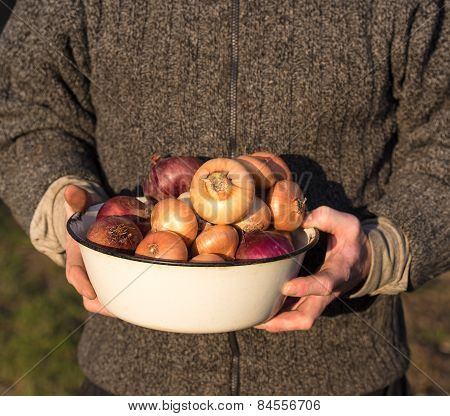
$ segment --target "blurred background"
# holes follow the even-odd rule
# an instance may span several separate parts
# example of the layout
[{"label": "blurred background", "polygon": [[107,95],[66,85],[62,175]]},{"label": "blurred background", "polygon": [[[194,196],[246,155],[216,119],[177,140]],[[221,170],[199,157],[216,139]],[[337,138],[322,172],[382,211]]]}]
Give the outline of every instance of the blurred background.
[{"label": "blurred background", "polygon": [[[87,316],[81,304],[80,298],[66,281],[64,271],[34,249],[25,233],[17,226],[6,207],[0,202],[0,393],[22,378],[7,394],[16,395],[64,395],[77,394],[83,378],[76,359],[76,346],[81,333],[81,328],[65,341],[66,337],[80,325]],[[411,351],[411,359],[421,370],[443,387],[446,391],[450,390],[450,273],[449,271],[415,292],[402,295],[404,304]],[[422,372],[411,366],[408,377],[414,395],[437,395],[442,393]],[[0,35],[9,15],[9,10],[14,6],[15,0],[0,0]],[[28,371],[47,354],[49,356],[33,369]],[[61,342],[60,347],[49,354]]]}]

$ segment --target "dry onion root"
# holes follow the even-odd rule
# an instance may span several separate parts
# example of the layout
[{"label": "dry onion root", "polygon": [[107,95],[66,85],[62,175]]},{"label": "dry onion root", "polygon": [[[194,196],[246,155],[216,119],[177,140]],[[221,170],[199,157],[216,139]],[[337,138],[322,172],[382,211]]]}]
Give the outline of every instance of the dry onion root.
[{"label": "dry onion root", "polygon": [[216,254],[224,256],[227,259],[233,259],[239,243],[239,236],[235,228],[229,225],[215,225],[202,232],[195,241],[192,246],[192,251],[194,255],[203,254]]},{"label": "dry onion root", "polygon": [[259,198],[255,196],[252,206],[249,211],[243,219],[233,225],[244,232],[249,232],[262,231],[268,229],[270,225],[271,221],[271,212],[269,208],[266,203]]},{"label": "dry onion root", "polygon": [[148,233],[145,237],[139,244],[136,249],[135,254],[144,257],[161,259],[172,260],[187,261],[188,257],[188,250],[182,238],[176,233],[169,231],[157,231],[159,232]]},{"label": "dry onion root", "polygon": [[249,210],[252,204],[255,194],[255,187],[253,178],[243,165],[233,159],[220,158],[207,161],[198,169],[193,178],[190,191],[190,199],[195,210],[203,219],[214,224],[230,224],[240,220]]},{"label": "dry onion root", "polygon": [[198,230],[198,225],[196,216],[192,209],[185,203],[180,200],[173,198],[166,198],[157,203],[152,211],[151,220],[152,232],[161,231],[173,231],[182,237],[186,245],[189,247],[196,238]]},{"label": "dry onion root", "polygon": [[273,225],[276,230],[287,231],[292,231],[298,228],[303,221],[305,213],[305,205],[306,201],[298,184],[292,181],[283,180],[276,183],[274,187],[269,192],[267,199],[267,204],[271,209],[273,221]]}]

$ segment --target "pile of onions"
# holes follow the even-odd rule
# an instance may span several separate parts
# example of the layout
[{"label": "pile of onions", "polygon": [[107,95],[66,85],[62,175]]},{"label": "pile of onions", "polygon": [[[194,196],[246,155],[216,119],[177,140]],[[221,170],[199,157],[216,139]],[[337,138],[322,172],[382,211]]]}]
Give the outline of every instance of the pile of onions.
[{"label": "pile of onions", "polygon": [[267,199],[267,203],[271,210],[273,219],[273,224],[275,229],[283,231],[292,231],[298,228],[303,221],[305,213],[305,203],[306,201],[298,184],[292,181],[287,180],[283,180],[276,183],[274,186],[269,192]]},{"label": "pile of onions", "polygon": [[239,236],[235,228],[229,225],[216,225],[210,227],[202,232],[196,239],[192,247],[192,252],[195,254],[217,254],[222,256],[227,259],[233,259],[239,243]]},{"label": "pile of onions", "polygon": [[253,179],[249,172],[238,162],[232,159],[221,158],[208,161],[199,168],[193,177],[190,190],[190,199],[195,210],[203,219],[214,224],[231,224],[241,219],[249,210],[252,205],[255,194],[255,188]]},{"label": "pile of onions", "polygon": [[168,198],[160,201],[155,205],[151,215],[151,226],[152,232],[161,231],[171,231],[176,233],[181,236],[188,248],[192,244],[196,237],[198,232],[198,225],[196,216],[192,209],[185,203],[178,199],[172,198]]},{"label": "pile of onions", "polygon": [[148,198],[152,198],[158,201],[169,197],[177,198],[182,193],[189,191],[192,179],[195,173],[202,164],[197,158],[188,156],[179,156],[162,159],[159,154],[154,154],[151,158],[151,170],[148,178],[144,181],[143,186],[144,195]]},{"label": "pile of onions", "polygon": [[[298,184],[292,181],[292,174],[282,158],[267,152],[258,152],[233,159],[221,158],[209,160],[202,165],[197,158],[185,156],[161,159],[159,155],[153,155],[151,172],[144,184],[144,192],[147,198],[159,200],[155,206],[143,203],[135,198],[122,196],[115,197],[106,202],[100,210],[95,223],[88,232],[88,239],[97,244],[128,252],[134,252],[136,256],[160,259],[209,263],[218,263],[234,260],[245,260],[278,257],[294,251],[291,233],[301,226],[305,213],[305,199]],[[262,198],[267,192],[267,199]]]},{"label": "pile of onions", "polygon": [[136,248],[135,254],[139,256],[158,259],[172,260],[187,261],[188,257],[188,251],[186,246],[181,237],[175,233],[170,231],[158,231],[148,233]]},{"label": "pile of onions", "polygon": [[261,232],[257,232],[245,234],[239,247],[236,253],[236,259],[243,260],[269,258],[285,255],[295,250],[291,242],[281,234],[268,231],[263,231]]}]

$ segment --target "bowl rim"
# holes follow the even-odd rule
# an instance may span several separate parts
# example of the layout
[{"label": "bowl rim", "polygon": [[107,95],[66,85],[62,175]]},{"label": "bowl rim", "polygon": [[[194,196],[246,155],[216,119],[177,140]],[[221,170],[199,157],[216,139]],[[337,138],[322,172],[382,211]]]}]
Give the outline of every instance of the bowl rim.
[{"label": "bowl rim", "polygon": [[76,234],[72,227],[77,222],[82,221],[83,213],[77,212],[70,217],[67,222],[66,227],[69,234],[77,243],[88,248],[101,253],[124,259],[146,263],[173,266],[202,267],[222,267],[241,266],[265,263],[277,261],[296,256],[309,250],[316,245],[319,239],[319,231],[315,228],[307,228],[307,230],[313,230],[313,237],[302,247],[290,253],[285,254],[281,256],[259,259],[239,260],[235,260],[223,262],[194,262],[173,260],[161,259],[154,259],[145,257],[141,257],[119,251],[93,243],[88,240],[83,238]]}]

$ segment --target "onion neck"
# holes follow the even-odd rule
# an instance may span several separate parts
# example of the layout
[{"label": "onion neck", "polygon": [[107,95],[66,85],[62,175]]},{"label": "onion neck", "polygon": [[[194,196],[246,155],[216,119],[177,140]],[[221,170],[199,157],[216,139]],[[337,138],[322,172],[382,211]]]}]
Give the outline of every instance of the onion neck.
[{"label": "onion neck", "polygon": [[306,206],[306,198],[298,198],[294,200],[295,203],[297,208],[297,212],[300,214],[304,214]]},{"label": "onion neck", "polygon": [[214,172],[210,174],[206,177],[208,178],[204,179],[206,188],[210,196],[214,199],[219,200],[223,200],[227,199],[230,195],[232,190],[232,183],[228,178],[226,172]]}]

